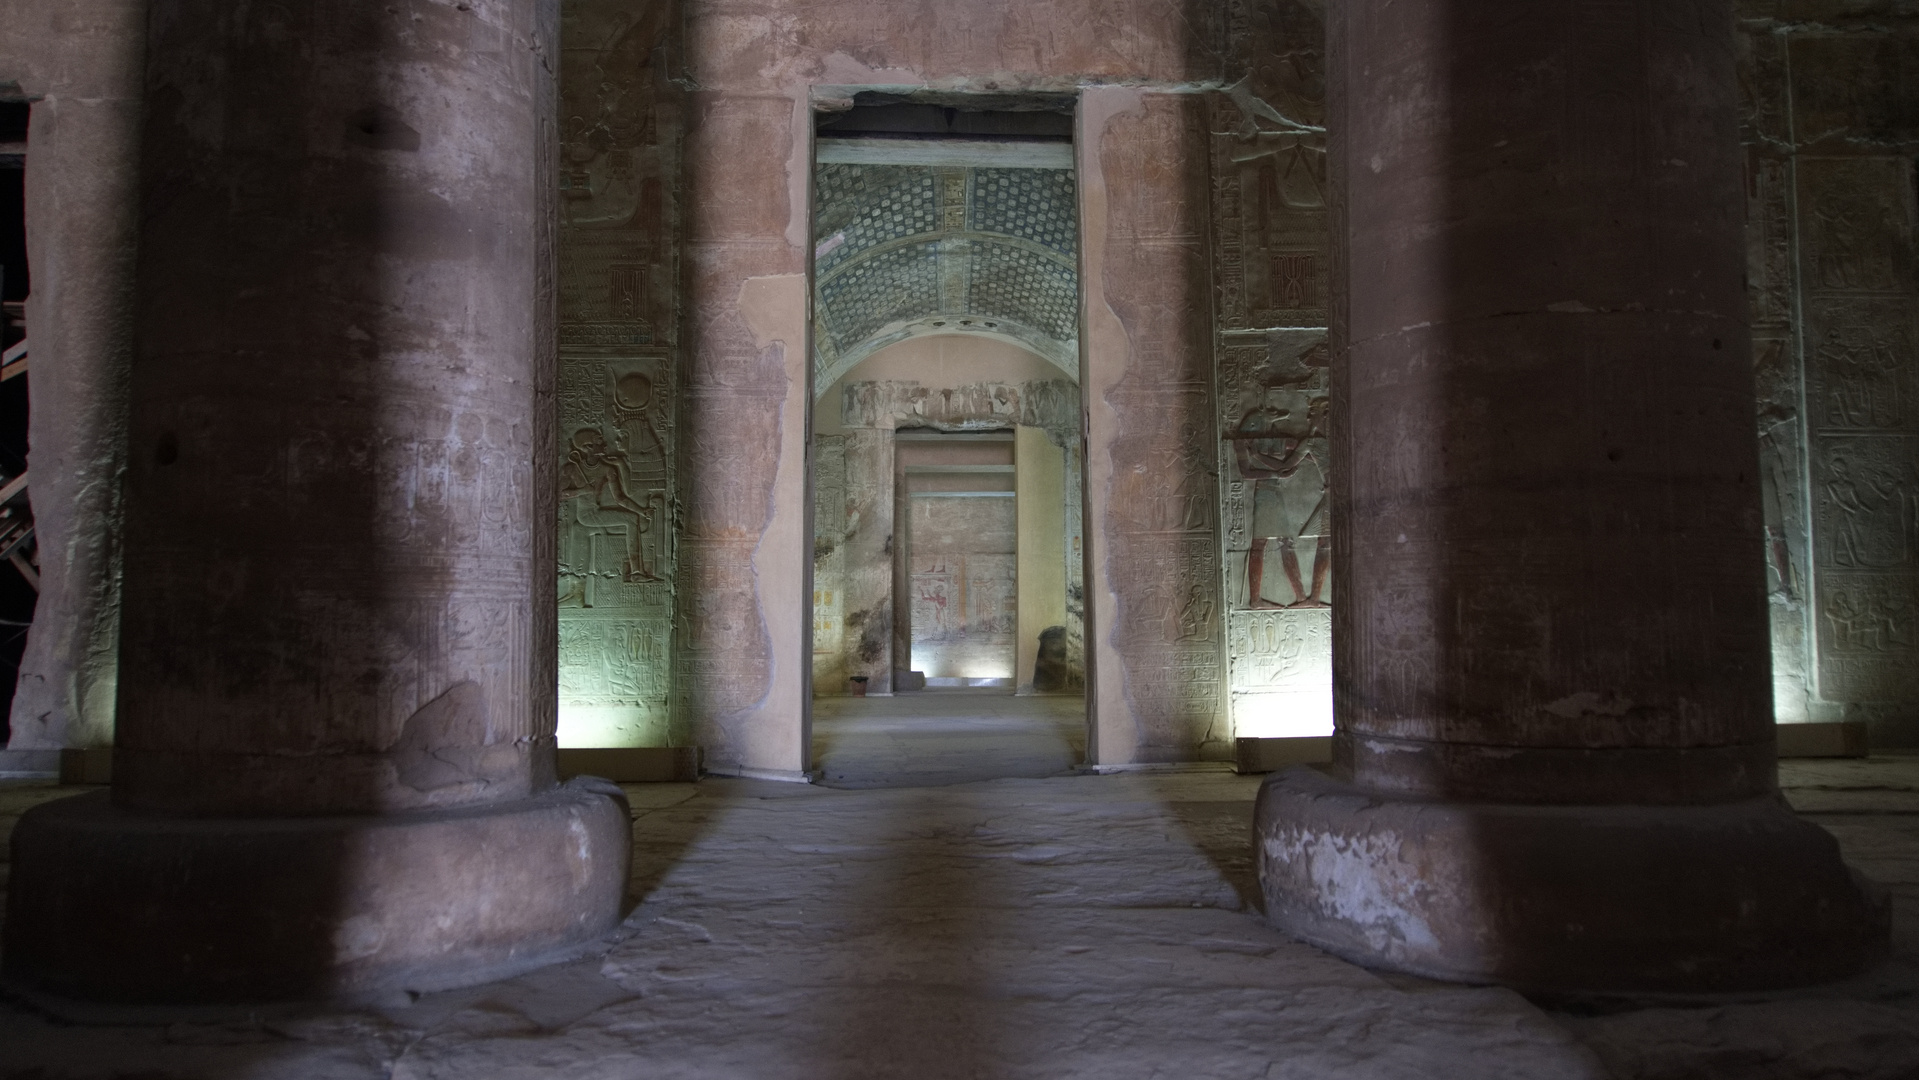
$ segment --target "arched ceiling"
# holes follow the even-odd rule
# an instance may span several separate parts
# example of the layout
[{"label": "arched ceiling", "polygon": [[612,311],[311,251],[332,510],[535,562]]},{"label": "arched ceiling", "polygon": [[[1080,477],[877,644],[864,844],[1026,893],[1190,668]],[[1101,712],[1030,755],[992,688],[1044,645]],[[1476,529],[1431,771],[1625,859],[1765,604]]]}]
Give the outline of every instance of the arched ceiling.
[{"label": "arched ceiling", "polygon": [[1077,213],[1074,174],[1068,169],[822,163],[816,170],[815,333],[815,389],[822,394],[861,359],[882,347],[921,334],[972,332],[1009,340],[1043,356],[1076,382],[1078,375]]}]

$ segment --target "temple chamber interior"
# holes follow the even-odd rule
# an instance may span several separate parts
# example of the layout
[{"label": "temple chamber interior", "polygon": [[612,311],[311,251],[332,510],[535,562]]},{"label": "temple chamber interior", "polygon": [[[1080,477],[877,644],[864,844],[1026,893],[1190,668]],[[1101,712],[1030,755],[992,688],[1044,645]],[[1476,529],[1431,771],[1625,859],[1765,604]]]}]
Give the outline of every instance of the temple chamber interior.
[{"label": "temple chamber interior", "polygon": [[1919,47],[1919,11],[1903,0],[854,0],[403,0],[209,6],[173,0],[0,0],[0,682],[10,694],[0,765],[0,1078],[167,1077],[1248,1077],[1887,1078],[1919,1076]]}]

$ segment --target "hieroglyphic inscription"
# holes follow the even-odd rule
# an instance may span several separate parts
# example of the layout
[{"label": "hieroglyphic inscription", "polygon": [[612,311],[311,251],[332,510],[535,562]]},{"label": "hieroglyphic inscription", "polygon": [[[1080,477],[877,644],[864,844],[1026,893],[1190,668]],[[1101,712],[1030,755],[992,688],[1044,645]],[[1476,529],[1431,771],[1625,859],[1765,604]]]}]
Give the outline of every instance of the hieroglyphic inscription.
[{"label": "hieroglyphic inscription", "polygon": [[1108,123],[1098,149],[1110,200],[1103,285],[1107,304],[1125,328],[1128,351],[1126,373],[1104,395],[1119,424],[1110,448],[1111,478],[1100,522],[1111,556],[1104,572],[1118,603],[1112,627],[1100,630],[1118,653],[1125,695],[1131,710],[1134,760],[1181,760],[1214,752],[1226,743],[1222,694],[1223,613],[1220,588],[1218,458],[1213,381],[1213,320],[1207,252],[1208,142],[1204,102],[1176,95],[1146,95],[1139,113]]},{"label": "hieroglyphic inscription", "polygon": [[[1130,661],[1126,674],[1128,694],[1136,710],[1156,727],[1184,734],[1195,742],[1211,741],[1217,734],[1221,633],[1217,597],[1218,565],[1214,537],[1209,530],[1197,532],[1132,533],[1125,544],[1130,579],[1122,596],[1121,623],[1112,635]],[[1150,761],[1153,752],[1142,748]]]},{"label": "hieroglyphic inscription", "polygon": [[1749,291],[1754,328],[1762,330],[1787,328],[1792,316],[1792,235],[1790,163],[1782,158],[1752,153],[1748,159],[1748,241]]},{"label": "hieroglyphic inscription", "polygon": [[1790,140],[1787,55],[1785,40],[1753,27],[1736,35],[1737,65],[1741,111],[1741,141],[1749,147],[1761,148],[1761,153],[1787,150]]},{"label": "hieroglyphic inscription", "polygon": [[[751,565],[757,538],[685,537],[679,558],[680,618],[674,658],[675,690],[703,715],[721,717],[754,706],[764,695],[773,669],[772,655],[752,577],[739,571]],[[706,727],[701,746],[724,745],[715,737],[729,732],[722,726]]]},{"label": "hieroglyphic inscription", "polygon": [[661,409],[658,386],[671,385],[671,364],[664,356],[594,356],[570,349],[563,357],[558,392],[562,460],[559,473],[560,698],[564,713],[576,717],[592,714],[595,738],[664,738],[669,687],[674,540],[670,451],[673,433],[671,414]]},{"label": "hieroglyphic inscription", "polygon": [[1330,257],[1325,167],[1323,23],[1310,5],[1286,0],[1272,5],[1250,5],[1234,20],[1234,58],[1247,75],[1233,90],[1210,97],[1216,388],[1223,594],[1228,613],[1229,698],[1235,732],[1250,735],[1321,734],[1330,720],[1330,637],[1331,569],[1326,322]]},{"label": "hieroglyphic inscription", "polygon": [[[776,667],[755,560],[773,512],[773,491],[787,389],[780,345],[759,348],[736,311],[710,283],[694,295],[711,306],[687,321],[698,326],[688,346],[686,383],[681,393],[682,466],[678,480],[683,507],[678,564],[674,669],[674,729],[698,743],[707,759],[725,766],[746,761],[754,734],[749,719],[768,697]],[[755,264],[757,254],[743,245],[718,244],[692,249],[704,280],[734,282]],[[741,109],[748,119],[758,119],[754,110]]]},{"label": "hieroglyphic inscription", "polygon": [[850,427],[904,427],[922,424],[958,428],[972,427],[982,429],[1009,427],[1017,424],[1055,428],[1063,423],[1077,429],[1078,388],[1064,379],[1021,383],[978,383],[954,387],[926,386],[914,381],[845,382],[842,403],[844,422]]},{"label": "hieroglyphic inscription", "polygon": [[559,475],[559,686],[563,745],[662,745],[669,740],[675,570],[677,343],[679,93],[663,70],[673,4],[637,9],[590,1],[565,6],[560,129],[560,369],[557,387]]},{"label": "hieroglyphic inscription", "polygon": [[1808,294],[1898,294],[1904,292],[1912,272],[1911,188],[1908,162],[1892,157],[1836,158],[1801,158],[1798,164],[1803,266]]},{"label": "hieroglyphic inscription", "polygon": [[1908,31],[1903,33],[1871,32],[1841,34],[1813,32],[1790,34],[1791,106],[1795,140],[1802,147],[1819,146],[1821,152],[1847,145],[1876,144],[1889,149],[1919,139],[1919,84],[1910,75],[1919,59],[1919,37]]},{"label": "hieroglyphic inscription", "polygon": [[1323,25],[1318,14],[1298,0],[1283,0],[1272,5],[1253,5],[1235,49],[1248,74],[1234,92],[1210,95],[1208,109],[1212,148],[1211,198],[1217,318],[1221,329],[1325,326],[1329,264],[1324,119]]},{"label": "hieroglyphic inscription", "polygon": [[1919,640],[1913,633],[1914,597],[1919,594],[1919,435],[1919,309],[1913,298],[1913,190],[1910,164],[1899,157],[1802,158],[1798,163],[1806,417],[1809,439],[1814,581],[1812,622],[1819,698],[1840,702],[1910,701],[1919,698]]},{"label": "hieroglyphic inscription", "polygon": [[1225,596],[1231,609],[1228,648],[1232,715],[1236,734],[1271,736],[1324,734],[1331,717],[1331,570],[1327,344],[1324,330],[1294,329],[1231,337],[1218,348],[1218,387]]},{"label": "hieroglyphic inscription", "polygon": [[1012,678],[1017,628],[1015,505],[1012,498],[946,497],[930,494],[910,497],[910,578],[909,583],[911,668],[931,677]]},{"label": "hieroglyphic inscription", "polygon": [[1331,610],[1322,608],[1269,611],[1240,610],[1229,613],[1228,658],[1235,730],[1238,735],[1272,737],[1324,735],[1331,708]]}]

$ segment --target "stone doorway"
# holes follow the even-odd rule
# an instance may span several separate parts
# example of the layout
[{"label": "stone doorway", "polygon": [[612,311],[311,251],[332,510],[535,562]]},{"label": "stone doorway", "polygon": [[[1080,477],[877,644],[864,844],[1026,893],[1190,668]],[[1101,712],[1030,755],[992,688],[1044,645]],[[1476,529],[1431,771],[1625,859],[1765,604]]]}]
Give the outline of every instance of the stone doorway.
[{"label": "stone doorway", "polygon": [[[817,99],[813,205],[810,479],[813,494],[812,691],[814,699],[949,694],[1083,694],[1081,494],[1084,453],[1079,390],[1078,188],[1073,147],[1073,97],[866,93]],[[901,699],[888,714],[916,712]],[[946,701],[927,714],[964,707]]]}]

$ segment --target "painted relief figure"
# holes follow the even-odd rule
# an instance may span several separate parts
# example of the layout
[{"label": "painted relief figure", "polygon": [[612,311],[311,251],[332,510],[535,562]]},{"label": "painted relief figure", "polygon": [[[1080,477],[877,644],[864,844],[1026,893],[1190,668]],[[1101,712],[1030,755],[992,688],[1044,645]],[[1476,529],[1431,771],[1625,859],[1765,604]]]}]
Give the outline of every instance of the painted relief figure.
[{"label": "painted relief figure", "polygon": [[609,445],[602,432],[588,426],[573,433],[567,457],[561,469],[561,501],[580,500],[574,504],[578,522],[589,528],[623,528],[627,539],[627,553],[620,572],[623,580],[631,582],[659,580],[653,569],[647,537],[664,502],[663,492],[641,490],[641,499],[634,496],[637,486],[628,465],[628,454]]},{"label": "painted relief figure", "polygon": [[954,630],[949,615],[948,581],[930,574],[916,574],[914,583],[917,591],[914,614],[916,627],[923,626],[931,637],[943,638]]},{"label": "painted relief figure", "polygon": [[[1326,465],[1328,461],[1327,398],[1310,394],[1300,387],[1311,373],[1267,386],[1259,403],[1245,413],[1230,435],[1239,472],[1250,484],[1251,526],[1247,556],[1248,607],[1256,609],[1329,607],[1324,593],[1330,572]],[[1276,598],[1266,580],[1266,552],[1276,547],[1287,593]],[[1311,545],[1310,585],[1300,562],[1300,548]],[[1306,365],[1324,364],[1323,345],[1302,359]]]}]

